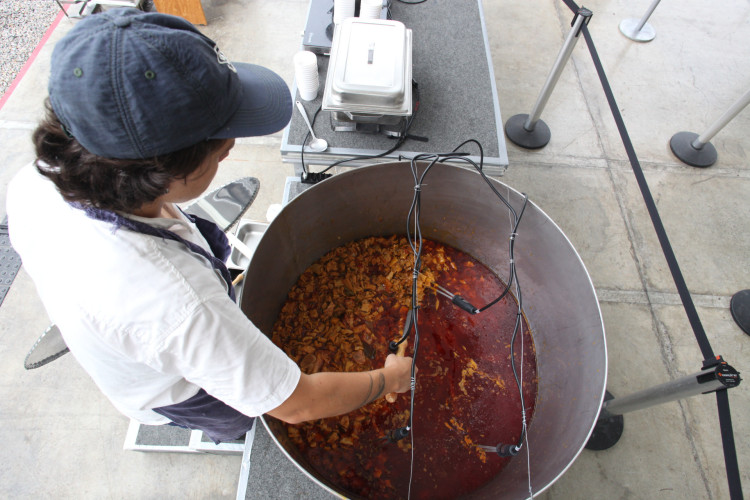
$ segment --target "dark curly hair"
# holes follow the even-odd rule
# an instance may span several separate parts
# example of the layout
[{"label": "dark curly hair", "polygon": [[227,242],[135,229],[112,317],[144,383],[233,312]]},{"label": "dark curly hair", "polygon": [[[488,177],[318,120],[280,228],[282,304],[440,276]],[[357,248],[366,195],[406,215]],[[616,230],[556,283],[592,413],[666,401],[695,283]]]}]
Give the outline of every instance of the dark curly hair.
[{"label": "dark curly hair", "polygon": [[36,167],[41,174],[52,180],[65,200],[104,209],[130,213],[168,192],[169,183],[177,179],[184,179],[199,168],[207,157],[222,146],[225,140],[217,139],[203,141],[193,146],[171,153],[147,159],[110,159],[90,153],[73,137],[68,134],[53,110],[48,98],[45,102],[46,115],[32,135],[37,157]]}]

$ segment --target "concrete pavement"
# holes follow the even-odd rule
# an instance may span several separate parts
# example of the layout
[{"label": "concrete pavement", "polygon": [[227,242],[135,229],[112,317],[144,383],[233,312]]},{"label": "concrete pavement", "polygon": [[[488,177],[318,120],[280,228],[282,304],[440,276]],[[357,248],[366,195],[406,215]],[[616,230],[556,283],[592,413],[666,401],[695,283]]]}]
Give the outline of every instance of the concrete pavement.
[{"label": "concrete pavement", "polygon": [[[621,19],[642,16],[649,2],[594,0],[585,6],[593,11],[590,30],[678,260],[713,348],[741,373],[750,373],[750,338],[735,325],[728,308],[731,295],[750,286],[750,138],[750,108],[741,113],[711,141],[718,150],[718,163],[705,170],[687,166],[673,156],[667,142],[678,131],[702,132],[749,89],[750,3],[740,0],[710,4],[696,0],[662,3],[650,19],[658,35],[651,43],[635,43],[617,30]],[[552,141],[542,150],[530,151],[508,144],[509,167],[502,181],[527,194],[561,227],[581,255],[597,290],[606,327],[609,357],[609,390],[619,397],[701,369],[702,357],[680,302],[584,41],[580,41],[541,117],[552,130]],[[157,454],[122,451],[128,419],[118,414],[69,355],[33,372],[23,370],[23,357],[49,322],[28,276],[21,269],[0,310],[0,436],[2,447],[0,495],[6,498],[233,498],[236,493],[240,462],[239,456]],[[642,499],[729,498],[714,395],[704,395],[627,414],[623,439],[609,451],[583,452],[571,467],[541,498],[553,499],[614,498]],[[504,2],[484,0],[483,5],[503,119],[530,111],[569,29],[572,13],[561,1]],[[230,59],[258,63],[279,72],[291,86],[293,76],[291,57],[299,47],[308,1],[203,0],[209,24],[201,29],[218,42]],[[52,47],[76,22],[63,19],[0,112],[0,219],[5,213],[5,192],[11,176],[34,157],[28,135],[41,114]],[[280,160],[281,133],[270,137],[240,140],[213,183],[216,187],[244,175],[258,177],[261,191],[245,217],[264,221],[268,206],[282,201],[284,180],[294,170]],[[746,490],[750,482],[750,399],[745,384],[729,392],[740,469]],[[429,2],[412,8],[429,8]]]}]

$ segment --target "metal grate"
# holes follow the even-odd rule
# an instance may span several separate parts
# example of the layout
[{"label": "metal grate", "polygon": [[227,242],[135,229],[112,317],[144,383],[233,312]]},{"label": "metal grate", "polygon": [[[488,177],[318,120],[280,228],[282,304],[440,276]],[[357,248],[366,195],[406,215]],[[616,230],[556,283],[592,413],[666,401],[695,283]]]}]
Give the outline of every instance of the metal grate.
[{"label": "metal grate", "polygon": [[21,266],[21,260],[19,256],[13,248],[10,241],[7,220],[6,216],[0,227],[0,304],[1,306]]}]

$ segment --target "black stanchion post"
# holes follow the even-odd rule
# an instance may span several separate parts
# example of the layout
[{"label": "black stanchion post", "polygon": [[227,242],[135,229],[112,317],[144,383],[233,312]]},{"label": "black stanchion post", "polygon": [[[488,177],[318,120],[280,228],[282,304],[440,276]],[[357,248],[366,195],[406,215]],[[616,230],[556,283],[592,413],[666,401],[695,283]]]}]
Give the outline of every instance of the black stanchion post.
[{"label": "black stanchion post", "polygon": [[621,398],[614,398],[608,391],[593,432],[586,445],[586,449],[597,450],[605,450],[615,445],[621,436],[624,428],[623,414],[668,402],[700,394],[710,393],[735,387],[739,385],[741,381],[739,372],[723,360],[720,355],[705,363],[701,371],[666,383],[655,386]]},{"label": "black stanchion post", "polygon": [[750,89],[722,115],[707,131],[700,135],[690,132],[679,132],[672,137],[670,141],[670,147],[672,151],[678,159],[691,166],[704,168],[713,165],[718,157],[716,149],[709,141],[725,126],[750,103]]},{"label": "black stanchion post", "polygon": [[571,24],[572,28],[569,33],[538,98],[530,114],[521,114],[513,116],[506,122],[505,131],[508,138],[514,143],[522,147],[530,149],[538,149],[547,145],[551,137],[550,129],[540,118],[543,109],[546,104],[553,89],[559,78],[561,73],[573,50],[581,32],[581,27],[588,24],[593,14],[590,10],[581,7],[576,14]]},{"label": "black stanchion post", "polygon": [[660,1],[661,0],[654,0],[647,11],[641,19],[633,18],[629,18],[625,19],[619,24],[619,28],[622,34],[633,41],[644,42],[648,42],[654,39],[656,34],[653,26],[647,23],[648,20]]}]

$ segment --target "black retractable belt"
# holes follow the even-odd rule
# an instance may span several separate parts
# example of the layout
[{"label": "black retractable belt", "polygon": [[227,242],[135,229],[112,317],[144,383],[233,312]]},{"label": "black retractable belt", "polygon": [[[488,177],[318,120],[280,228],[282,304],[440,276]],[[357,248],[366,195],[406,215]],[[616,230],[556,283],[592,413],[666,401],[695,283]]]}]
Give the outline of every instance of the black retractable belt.
[{"label": "black retractable belt", "polygon": [[[714,353],[701,322],[667,235],[626,128],[587,26],[583,26],[582,30],[594,64],[635,176],[677,289],[700,349],[704,357],[704,366],[713,363],[717,358]],[[741,483],[732,426],[729,402],[726,389],[716,391],[717,404],[730,497],[734,500],[743,498]],[[580,8],[571,0],[562,0],[575,13]]]}]

